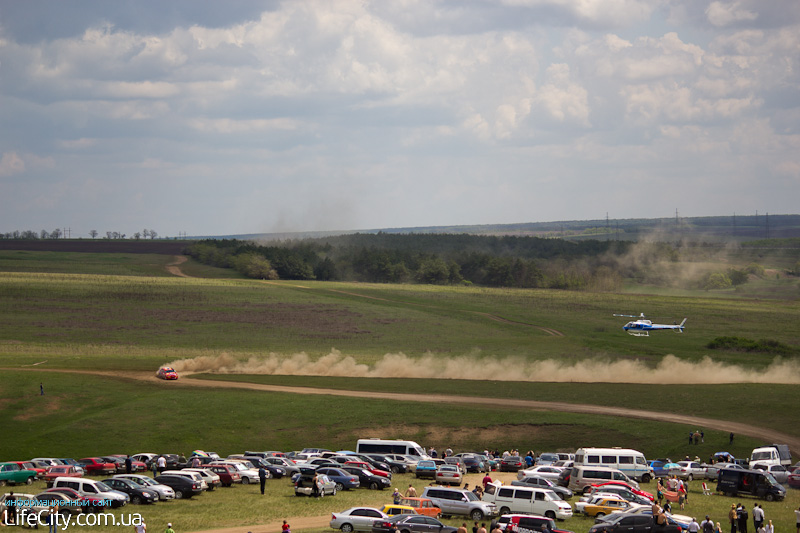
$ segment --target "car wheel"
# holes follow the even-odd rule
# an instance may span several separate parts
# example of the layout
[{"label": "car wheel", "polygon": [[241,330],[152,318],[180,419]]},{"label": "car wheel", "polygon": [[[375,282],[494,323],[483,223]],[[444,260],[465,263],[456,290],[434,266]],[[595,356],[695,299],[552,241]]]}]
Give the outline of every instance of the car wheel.
[{"label": "car wheel", "polygon": [[650,476],[648,474],[644,474],[641,479],[643,483],[649,483],[651,480]]},{"label": "car wheel", "polygon": [[186,496],[185,495],[183,491],[176,491],[175,494],[175,498],[178,499],[182,499]]},{"label": "car wheel", "polygon": [[394,467],[391,467],[391,472],[395,474],[399,473],[400,468],[396,466],[392,466]]},{"label": "car wheel", "polygon": [[340,491],[344,489],[344,487],[342,483],[338,482],[335,485],[335,490]]},{"label": "car wheel", "polygon": [[605,513],[603,512],[598,512],[597,514],[596,512],[595,518],[599,518],[605,516]]},{"label": "car wheel", "polygon": [[352,525],[348,523],[344,523],[340,528],[343,533],[352,533],[353,529],[354,529]]},{"label": "car wheel", "polygon": [[34,479],[33,477],[30,477],[26,479],[26,485],[31,485],[33,483]]},{"label": "car wheel", "polygon": [[586,495],[590,493],[592,489],[591,486],[586,486],[588,487],[584,487],[583,491],[582,491],[584,495]]},{"label": "car wheel", "polygon": [[501,507],[500,511],[500,515],[503,515],[510,514],[510,509],[507,507]]},{"label": "car wheel", "polygon": [[471,512],[470,516],[473,521],[479,521],[483,519],[484,515],[482,511],[477,509],[476,509]]},{"label": "car wheel", "polygon": [[250,484],[250,482],[249,478],[245,477],[242,477],[242,484],[245,485]]},{"label": "car wheel", "polygon": [[142,500],[140,496],[136,495],[134,495],[131,499],[131,503],[133,504],[137,504],[137,505],[142,503]]},{"label": "car wheel", "polygon": [[370,483],[369,488],[371,490],[376,490],[379,488],[377,482],[374,482],[374,481]]},{"label": "car wheel", "polygon": [[775,498],[773,494],[769,493],[765,496],[766,501],[770,502],[774,501]]}]

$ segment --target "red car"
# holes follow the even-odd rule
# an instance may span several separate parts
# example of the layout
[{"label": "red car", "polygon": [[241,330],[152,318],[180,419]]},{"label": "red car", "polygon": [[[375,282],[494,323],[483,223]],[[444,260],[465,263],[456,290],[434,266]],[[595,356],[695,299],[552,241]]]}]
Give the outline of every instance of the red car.
[{"label": "red car", "polygon": [[106,475],[110,476],[116,474],[116,464],[107,462],[98,457],[90,457],[78,460],[87,475]]},{"label": "red car", "polygon": [[202,467],[218,475],[222,486],[229,487],[234,483],[242,483],[242,478],[236,468],[230,465],[218,464],[213,464]]},{"label": "red car", "polygon": [[375,468],[374,466],[366,462],[362,461],[347,461],[343,464],[351,466],[356,466],[364,469],[368,471],[373,474],[384,477],[391,478],[391,473],[386,471]]},{"label": "red car", "polygon": [[72,507],[76,506],[73,502],[79,502],[76,507],[87,513],[96,512],[101,512],[105,507],[105,499],[101,496],[97,496],[83,495],[73,489],[65,487],[59,488],[50,488],[45,490],[43,494],[51,494],[61,496],[65,496],[70,502],[67,506]]},{"label": "red car", "polygon": [[20,466],[21,469],[26,470],[33,470],[37,472],[37,479],[41,479],[44,475],[47,469],[40,467],[29,461],[10,461]]},{"label": "red car", "polygon": [[626,488],[635,494],[647,498],[651,501],[655,501],[654,495],[648,492],[641,490],[630,485],[622,481],[609,481],[604,483],[598,484],[593,484],[592,487],[597,487],[608,486],[612,485],[624,487]]},{"label": "red car", "polygon": [[54,480],[58,477],[83,477],[83,473],[76,467],[71,465],[57,465],[49,467],[44,475],[44,479],[48,487],[52,487]]},{"label": "red car", "polygon": [[787,482],[789,487],[794,488],[800,489],[800,468],[789,475]]},{"label": "red car", "polygon": [[155,377],[166,380],[178,380],[178,374],[173,368],[165,366],[161,366],[158,370]]}]

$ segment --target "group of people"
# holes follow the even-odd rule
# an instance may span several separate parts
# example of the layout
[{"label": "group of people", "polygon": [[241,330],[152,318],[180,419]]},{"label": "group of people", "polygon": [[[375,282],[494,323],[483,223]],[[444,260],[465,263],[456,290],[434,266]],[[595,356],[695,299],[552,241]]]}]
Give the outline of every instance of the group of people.
[{"label": "group of people", "polygon": [[[666,488],[662,479],[658,477],[657,484],[656,498],[659,505],[661,505],[664,498],[666,490],[676,493],[680,509],[683,510],[688,500],[688,493],[689,489],[688,482],[681,479],[676,476],[672,476],[666,479]],[[671,506],[668,498],[665,507],[667,512],[671,512]]]},{"label": "group of people", "polygon": [[[748,511],[741,503],[737,504],[732,504],[728,516],[732,533],[747,533],[748,529]],[[774,533],[774,527],[771,519],[765,523],[765,513],[760,504],[756,503],[752,511],[753,523],[756,533]],[[800,513],[796,512],[798,523],[798,533],[800,533]]]}]

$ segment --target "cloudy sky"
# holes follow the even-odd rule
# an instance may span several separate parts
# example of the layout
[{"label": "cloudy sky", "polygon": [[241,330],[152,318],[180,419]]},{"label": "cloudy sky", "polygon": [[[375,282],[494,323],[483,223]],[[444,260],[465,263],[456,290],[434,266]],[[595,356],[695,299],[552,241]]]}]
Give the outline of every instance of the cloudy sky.
[{"label": "cloudy sky", "polygon": [[113,230],[130,235],[149,227],[163,236],[453,225],[610,218],[689,216],[797,212],[800,198],[800,2],[796,0],[303,0],[281,1],[139,0],[130,3],[101,0],[0,0],[0,231],[70,228],[72,237]]}]

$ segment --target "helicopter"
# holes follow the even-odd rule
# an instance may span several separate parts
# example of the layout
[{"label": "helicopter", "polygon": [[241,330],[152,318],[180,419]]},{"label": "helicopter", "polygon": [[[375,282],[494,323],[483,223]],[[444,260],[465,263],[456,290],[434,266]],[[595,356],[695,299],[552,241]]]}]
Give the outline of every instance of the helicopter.
[{"label": "helicopter", "polygon": [[642,313],[638,316],[634,315],[614,314],[615,317],[623,317],[636,318],[637,320],[626,323],[623,328],[629,335],[636,336],[649,336],[649,331],[666,330],[672,330],[683,334],[685,324],[687,319],[685,317],[680,324],[669,325],[667,324],[655,324]]}]

